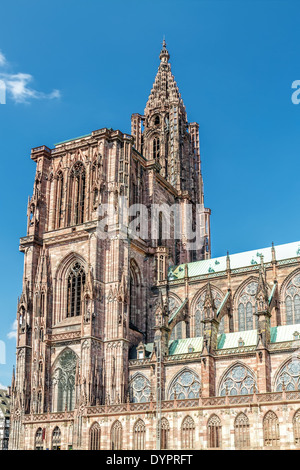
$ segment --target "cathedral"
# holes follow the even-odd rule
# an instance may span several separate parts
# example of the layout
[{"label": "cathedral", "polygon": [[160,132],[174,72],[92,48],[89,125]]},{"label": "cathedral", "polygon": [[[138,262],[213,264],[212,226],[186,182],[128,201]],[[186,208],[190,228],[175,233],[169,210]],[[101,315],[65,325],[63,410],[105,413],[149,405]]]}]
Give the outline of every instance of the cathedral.
[{"label": "cathedral", "polygon": [[[10,449],[37,450],[86,450],[281,449],[297,449],[300,444],[300,241],[211,258],[210,209],[205,207],[201,166],[198,123],[188,122],[185,107],[171,69],[169,53],[164,40],[159,57],[159,67],[143,114],[133,113],[131,119],[131,135],[109,128],[103,128],[77,138],[58,143],[53,149],[43,146],[31,149],[31,159],[37,164],[32,197],[28,201],[27,235],[20,240],[20,250],[24,255],[23,285],[17,312],[18,327],[16,365],[12,380]],[[128,228],[132,220],[131,207],[140,207],[134,237]],[[190,225],[198,241],[193,245],[186,234],[185,225]],[[104,207],[115,207],[115,217],[106,217]],[[118,216],[120,198],[125,206],[125,218]],[[147,218],[142,208],[151,213],[160,206],[155,217]],[[173,236],[180,218],[180,237]],[[163,228],[167,224],[172,234],[166,238]],[[177,210],[166,213],[171,206]]]}]

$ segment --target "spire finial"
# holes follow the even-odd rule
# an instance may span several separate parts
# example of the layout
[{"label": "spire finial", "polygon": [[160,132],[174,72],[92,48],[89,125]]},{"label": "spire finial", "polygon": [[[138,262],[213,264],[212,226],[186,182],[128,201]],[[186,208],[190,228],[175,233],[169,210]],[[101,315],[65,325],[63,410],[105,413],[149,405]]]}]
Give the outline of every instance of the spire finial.
[{"label": "spire finial", "polygon": [[161,50],[159,58],[160,58],[161,62],[166,63],[167,63],[170,57],[169,53],[166,47],[165,34],[163,37],[162,48],[162,50]]}]

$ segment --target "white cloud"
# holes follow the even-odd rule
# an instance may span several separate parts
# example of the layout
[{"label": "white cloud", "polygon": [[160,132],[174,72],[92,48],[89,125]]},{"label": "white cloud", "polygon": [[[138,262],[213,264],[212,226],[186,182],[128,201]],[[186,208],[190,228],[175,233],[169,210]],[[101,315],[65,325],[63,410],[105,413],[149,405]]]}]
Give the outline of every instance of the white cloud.
[{"label": "white cloud", "polygon": [[7,335],[8,338],[11,339],[15,338],[16,340],[17,336],[17,326],[18,328],[17,320],[15,320],[12,326],[11,330]]},{"label": "white cloud", "polygon": [[6,59],[3,53],[0,51],[0,66],[2,66],[6,64]]},{"label": "white cloud", "polygon": [[[33,81],[34,77],[30,74],[26,73],[10,73],[6,71],[5,72],[0,70],[0,78],[5,84],[7,92],[12,98],[16,103],[24,103],[28,102],[33,99],[39,100],[44,99],[55,99],[60,98],[60,90],[54,89],[51,93],[47,93],[35,90],[28,85]],[[0,50],[0,68],[6,70],[8,63],[5,57]]]},{"label": "white cloud", "polygon": [[0,383],[0,389],[3,390],[7,390],[7,386],[5,386]]}]

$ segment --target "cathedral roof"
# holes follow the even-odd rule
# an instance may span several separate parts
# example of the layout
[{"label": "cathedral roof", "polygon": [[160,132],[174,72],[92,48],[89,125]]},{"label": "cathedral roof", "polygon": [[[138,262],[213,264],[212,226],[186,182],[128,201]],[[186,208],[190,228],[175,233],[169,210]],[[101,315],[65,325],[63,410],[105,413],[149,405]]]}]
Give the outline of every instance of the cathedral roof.
[{"label": "cathedral roof", "polygon": [[[272,261],[272,247],[267,247],[269,248],[258,249],[240,253],[229,255],[231,270],[260,264],[261,255],[263,255],[265,264]],[[188,277],[191,277],[226,271],[226,264],[227,256],[223,256],[215,258],[188,263]],[[274,246],[276,261],[294,258],[300,256],[300,241]],[[168,276],[169,280],[182,279],[184,278],[185,269],[185,265],[184,264],[170,268]]]},{"label": "cathedral roof", "polygon": [[[226,355],[226,350],[233,349],[238,349],[241,353],[243,347],[256,347],[258,338],[257,329],[254,330],[240,331],[229,333],[223,333],[218,336],[218,343],[217,350],[222,352],[222,349]],[[203,342],[203,337],[194,337],[190,338],[171,340],[169,343],[169,354],[170,356],[182,354],[188,354],[191,347],[193,353],[197,353],[202,352]],[[284,343],[292,341],[300,341],[295,333],[297,333],[300,337],[300,324],[293,324],[291,325],[287,325],[271,327],[271,344]],[[153,343],[149,343],[145,345],[146,357],[150,357],[153,349]],[[131,354],[130,359],[136,358],[136,349]],[[243,346],[238,345],[242,339]]]}]

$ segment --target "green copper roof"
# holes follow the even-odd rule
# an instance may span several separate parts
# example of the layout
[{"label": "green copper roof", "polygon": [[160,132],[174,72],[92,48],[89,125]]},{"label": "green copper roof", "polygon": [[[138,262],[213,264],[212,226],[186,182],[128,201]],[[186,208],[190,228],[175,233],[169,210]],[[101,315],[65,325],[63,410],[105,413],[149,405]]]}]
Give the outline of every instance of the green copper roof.
[{"label": "green copper roof", "polygon": [[[260,264],[260,256],[263,255],[265,264],[271,262],[272,258],[272,247],[260,249],[234,254],[229,256],[231,269],[234,269],[251,266]],[[188,263],[188,276],[190,277],[208,274],[215,272],[222,272],[226,270],[226,256]],[[300,241],[296,242],[275,246],[275,255],[277,261],[281,260],[288,259],[300,256]],[[169,269],[169,280],[178,279],[184,279],[185,265],[183,264]]]},{"label": "green copper roof", "polygon": [[201,352],[202,350],[203,341],[203,337],[196,337],[194,338],[188,338],[184,339],[174,340],[169,343],[169,355],[186,354],[187,354],[190,346],[193,348],[193,352]]},{"label": "green copper roof", "polygon": [[172,324],[171,323],[178,313],[180,313],[180,312],[186,304],[188,300],[189,299],[185,299],[183,302],[176,310],[171,316],[169,320],[168,319],[168,324]]},{"label": "green copper roof", "polygon": [[59,142],[53,145],[55,145],[55,146],[70,142],[81,139],[87,137],[91,136],[91,133],[89,134],[84,135],[74,138]]},{"label": "green copper roof", "polygon": [[[252,346],[257,346],[257,330],[255,330],[241,331],[223,334],[218,335],[218,342],[217,349],[220,350],[239,348],[239,340],[242,339],[244,344],[243,347]],[[193,352],[202,352],[203,342],[203,337],[196,337],[190,338],[172,340],[169,343],[169,355],[188,354],[190,345],[193,349]],[[288,325],[275,327],[271,327],[271,343],[278,343],[297,340],[294,335],[296,333],[300,333],[300,324],[294,324],[292,325]],[[145,345],[146,353],[146,357],[150,357],[153,350],[153,343],[149,343]],[[134,355],[129,358],[136,358],[136,350]]]}]

